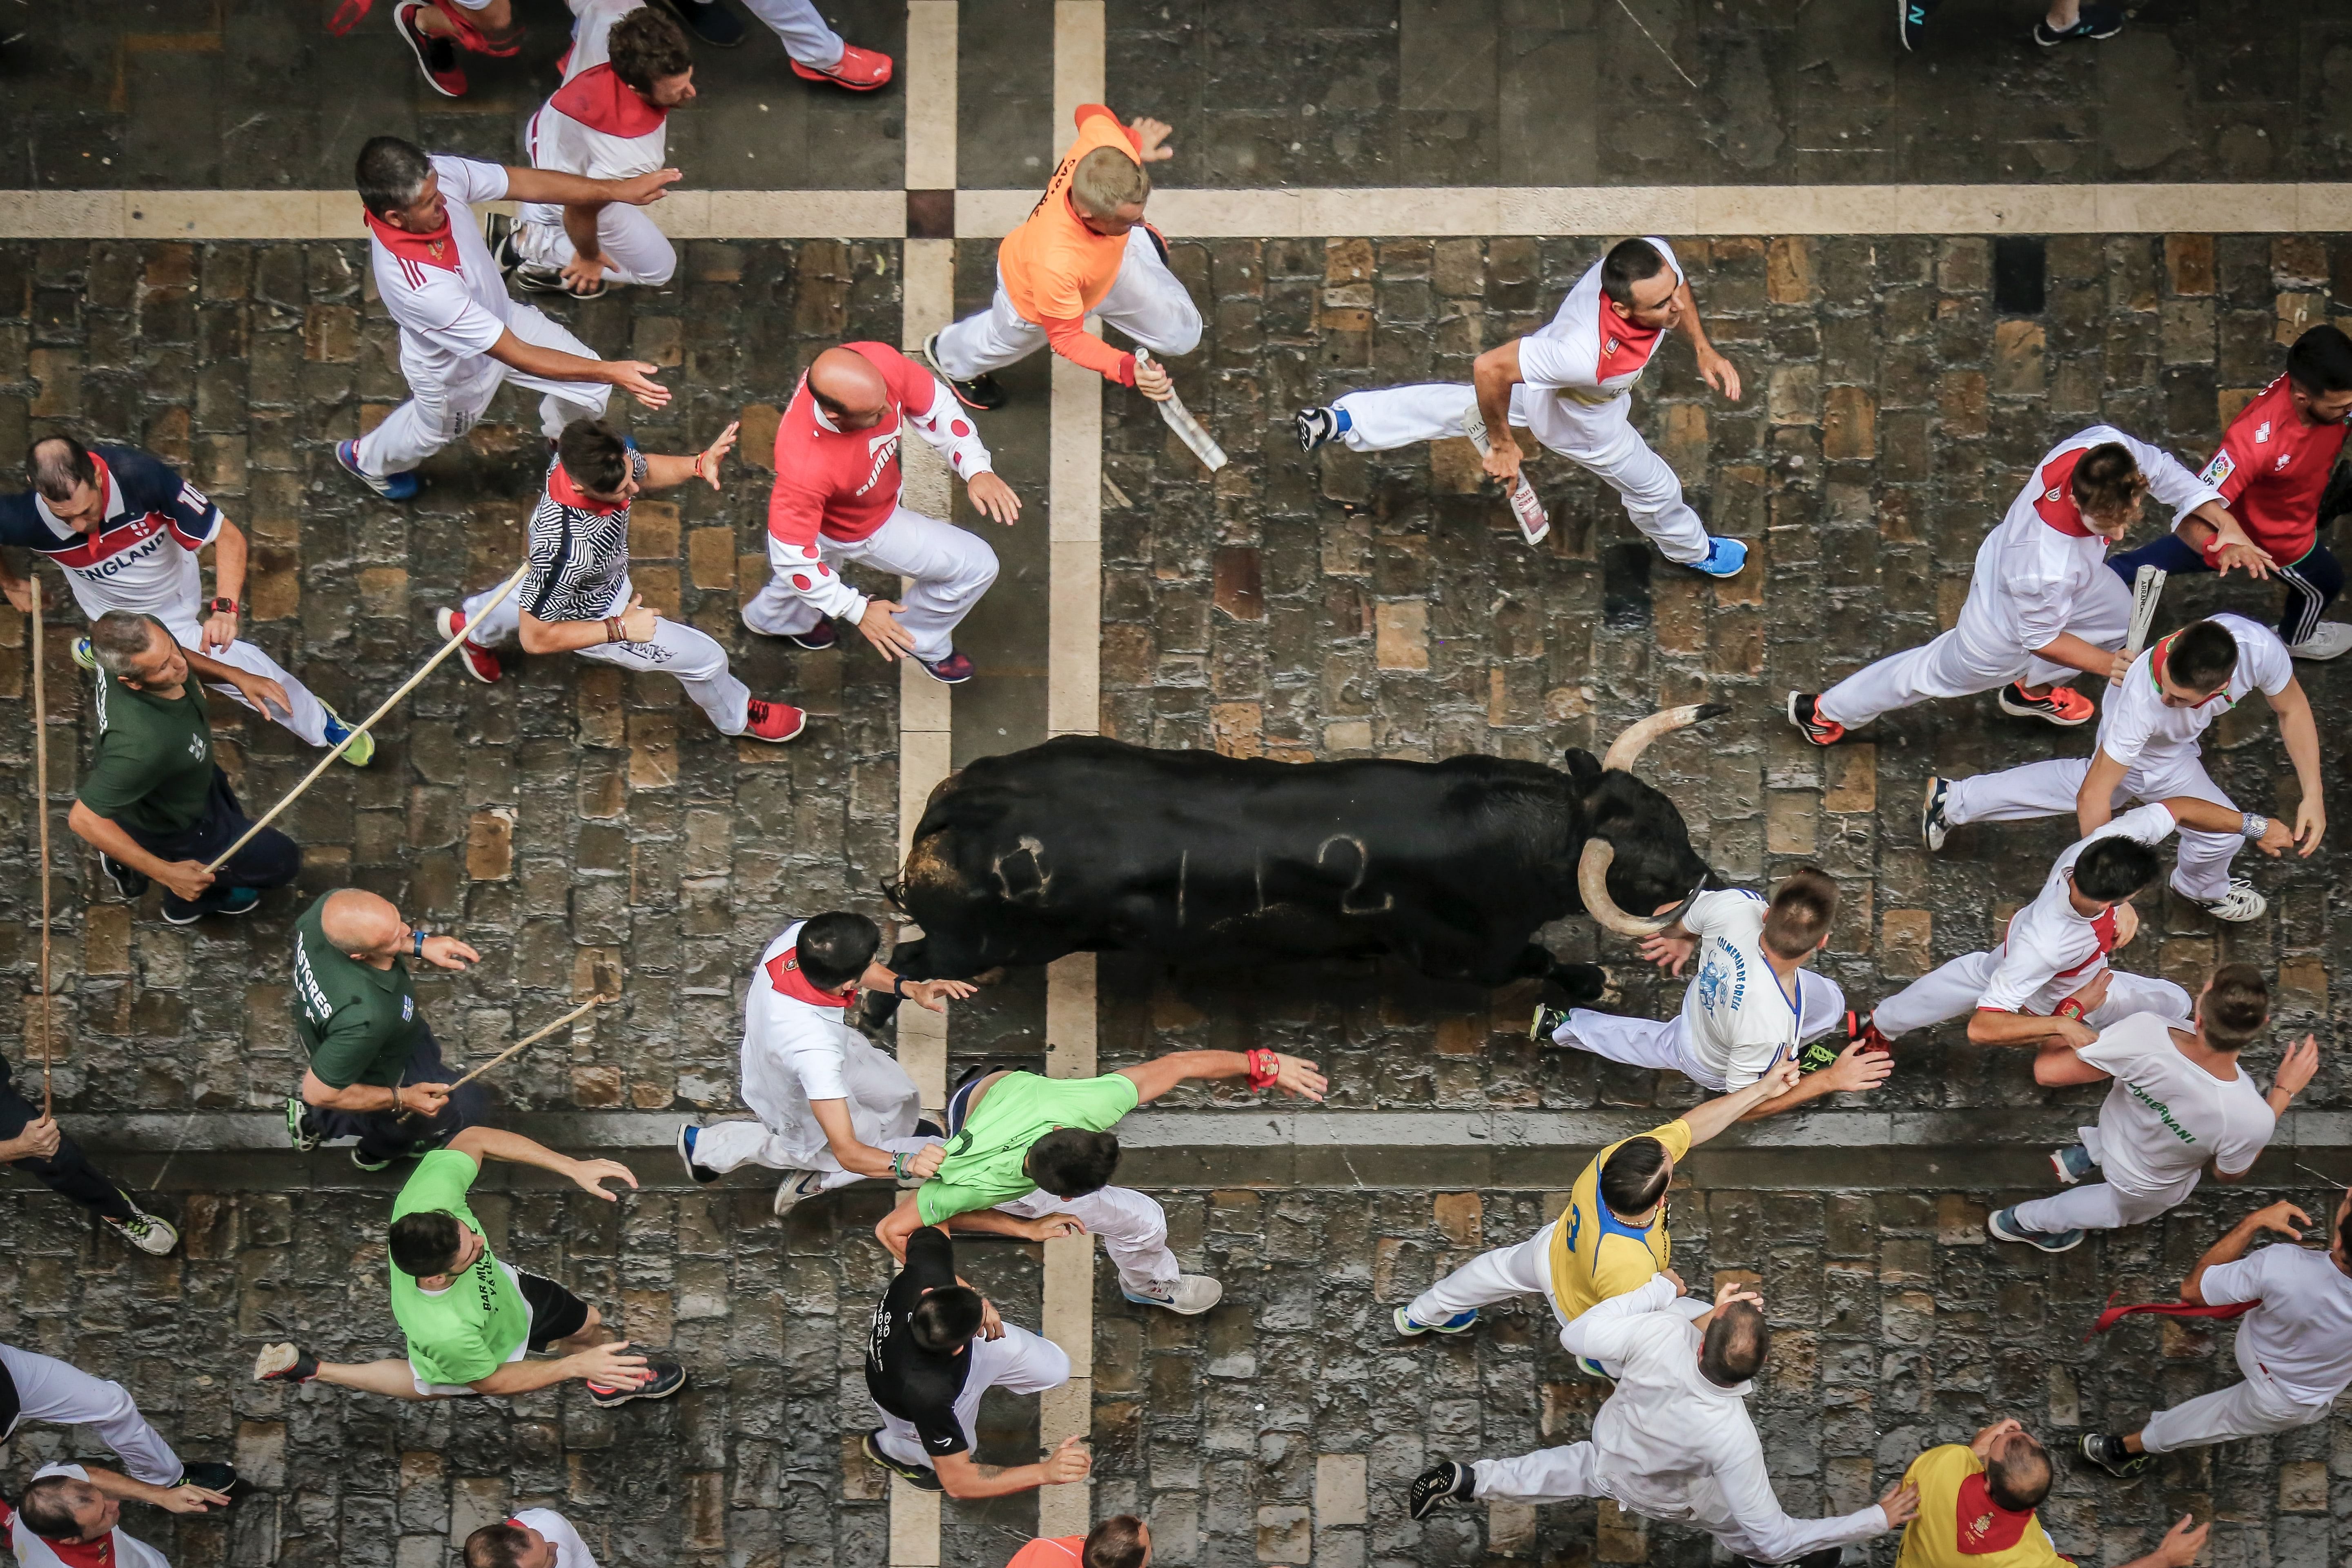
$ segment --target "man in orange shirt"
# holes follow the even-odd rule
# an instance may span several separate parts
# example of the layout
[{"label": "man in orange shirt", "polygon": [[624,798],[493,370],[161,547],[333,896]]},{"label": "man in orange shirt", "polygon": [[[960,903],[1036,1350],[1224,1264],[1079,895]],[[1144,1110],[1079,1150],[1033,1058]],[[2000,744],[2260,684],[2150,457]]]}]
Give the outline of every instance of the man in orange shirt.
[{"label": "man in orange shirt", "polygon": [[1005,1568],[1148,1568],[1152,1557],[1149,1526],[1136,1516],[1121,1514],[1100,1521],[1084,1537],[1038,1538],[1027,1542],[1010,1561]]},{"label": "man in orange shirt", "polygon": [[1173,156],[1164,142],[1172,127],[1144,117],[1124,127],[1108,106],[1088,103],[1076,110],[1078,134],[1029,217],[1000,243],[997,291],[990,308],[931,335],[922,353],[967,406],[985,410],[1002,406],[1006,395],[991,373],[1024,359],[1043,345],[1121,385],[1134,386],[1154,400],[1167,399],[1172,386],[1164,367],[1138,362],[1087,331],[1085,318],[1093,312],[1157,354],[1185,354],[1198,345],[1202,325],[1200,312],[1169,267],[1166,244],[1142,217],[1151,184],[1145,165]]}]

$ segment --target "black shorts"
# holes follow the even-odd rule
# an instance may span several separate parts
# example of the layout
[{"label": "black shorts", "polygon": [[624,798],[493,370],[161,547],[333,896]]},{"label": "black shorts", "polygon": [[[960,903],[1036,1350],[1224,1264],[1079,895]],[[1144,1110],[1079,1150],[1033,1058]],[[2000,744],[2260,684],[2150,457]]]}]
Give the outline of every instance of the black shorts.
[{"label": "black shorts", "polygon": [[586,1304],[555,1281],[519,1268],[514,1273],[531,1313],[528,1348],[538,1352],[547,1351],[554,1342],[576,1335],[588,1324],[589,1309]]}]

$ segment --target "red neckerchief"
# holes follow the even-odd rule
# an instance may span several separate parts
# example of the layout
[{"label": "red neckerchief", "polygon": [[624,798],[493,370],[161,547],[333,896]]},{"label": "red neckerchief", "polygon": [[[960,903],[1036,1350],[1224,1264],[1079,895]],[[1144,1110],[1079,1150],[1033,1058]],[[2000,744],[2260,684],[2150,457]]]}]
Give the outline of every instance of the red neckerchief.
[{"label": "red neckerchief", "polygon": [[1604,292],[1597,309],[1599,348],[1595,379],[1599,382],[1643,368],[1664,328],[1646,328],[1618,313]]},{"label": "red neckerchief", "polygon": [[[2170,646],[2180,633],[2177,631],[2161,639],[2151,651],[2151,679],[2160,700],[2164,695],[2164,673]],[[2190,706],[2192,710],[2200,708],[2216,700],[2226,696],[2228,685],[2226,680],[2222,686]]]},{"label": "red neckerchief", "polygon": [[2042,468],[2039,479],[2041,492],[2034,502],[2035,510],[2050,527],[2070,537],[2092,537],[2094,532],[2083,520],[2081,512],[2072,495],[2072,479],[2076,467],[2087,448],[2077,448],[2052,460]]},{"label": "red neckerchief", "polygon": [[2147,1314],[2179,1318],[2199,1318],[2215,1321],[2233,1320],[2261,1305],[2261,1300],[2217,1305],[2195,1305],[2180,1302],[2141,1304],[2120,1307],[2114,1306],[2115,1296],[2111,1294],[2107,1305],[2084,1337],[2084,1342],[2107,1331],[2129,1315]]},{"label": "red neckerchief", "polygon": [[627,511],[631,504],[628,500],[614,501],[600,500],[581,489],[559,462],[551,467],[547,485],[548,495],[561,504],[596,515],[608,516]]},{"label": "red neckerchief", "polygon": [[857,999],[857,987],[853,984],[844,994],[832,994],[820,990],[808,981],[797,963],[796,946],[771,959],[764,967],[772,985],[780,994],[814,1005],[845,1009]]},{"label": "red neckerchief", "polygon": [[459,271],[459,260],[446,205],[443,220],[438,229],[424,234],[395,227],[363,209],[363,216],[374,237],[396,257],[456,273]]},{"label": "red neckerchief", "polygon": [[608,62],[590,68],[563,85],[551,99],[551,107],[593,131],[619,137],[635,138],[648,134],[663,126],[668,110],[654,104],[618,78]]},{"label": "red neckerchief", "polygon": [[1979,1471],[1966,1477],[1958,1489],[1956,1503],[1957,1546],[1964,1555],[1980,1555],[2008,1551],[2016,1545],[2034,1518],[2034,1510],[2013,1510],[2003,1507],[1990,1498],[1986,1473]]}]

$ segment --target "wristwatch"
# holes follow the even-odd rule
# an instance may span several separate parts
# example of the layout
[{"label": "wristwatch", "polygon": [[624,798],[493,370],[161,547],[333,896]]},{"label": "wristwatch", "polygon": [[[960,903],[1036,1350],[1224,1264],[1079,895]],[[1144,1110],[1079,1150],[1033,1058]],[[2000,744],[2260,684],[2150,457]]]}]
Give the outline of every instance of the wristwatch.
[{"label": "wristwatch", "polygon": [[903,974],[894,973],[892,983],[892,994],[902,999],[905,995]]},{"label": "wristwatch", "polygon": [[412,928],[413,955],[419,958],[424,957],[424,946],[427,934],[422,928]]},{"label": "wristwatch", "polygon": [[240,607],[236,600],[226,597],[216,597],[210,601],[207,608],[208,614],[225,614],[235,616],[240,614]]}]

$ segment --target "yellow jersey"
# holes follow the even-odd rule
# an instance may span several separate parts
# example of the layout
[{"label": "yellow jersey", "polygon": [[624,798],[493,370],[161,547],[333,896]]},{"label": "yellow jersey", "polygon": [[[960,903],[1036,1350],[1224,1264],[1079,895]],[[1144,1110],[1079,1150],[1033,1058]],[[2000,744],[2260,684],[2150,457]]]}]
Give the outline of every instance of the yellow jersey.
[{"label": "yellow jersey", "polygon": [[[1663,1200],[1647,1226],[1631,1226],[1609,1212],[1599,1193],[1600,1173],[1606,1162],[1629,1138],[1604,1148],[1580,1173],[1571,1190],[1569,1205],[1555,1225],[1550,1250],[1551,1290],[1559,1313],[1571,1321],[1601,1300],[1636,1290],[1670,1264],[1672,1243]],[[1640,1135],[1656,1139],[1676,1163],[1685,1157],[1692,1143],[1688,1124],[1678,1119]]]},{"label": "yellow jersey", "polygon": [[1964,1444],[1948,1444],[1927,1450],[1913,1461],[1903,1479],[1919,1489],[1918,1513],[1905,1529],[1896,1568],[2054,1568],[2073,1562],[2057,1552],[2034,1511],[2005,1510],[1990,1499],[1984,1478],[1986,1465]]}]

